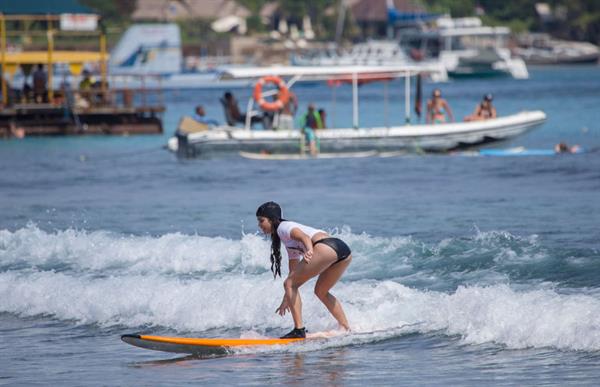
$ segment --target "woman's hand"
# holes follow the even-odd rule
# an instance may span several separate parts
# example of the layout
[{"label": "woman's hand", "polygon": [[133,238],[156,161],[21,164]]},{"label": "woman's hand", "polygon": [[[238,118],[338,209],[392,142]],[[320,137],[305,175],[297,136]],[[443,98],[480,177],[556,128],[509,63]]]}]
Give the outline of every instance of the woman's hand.
[{"label": "woman's hand", "polygon": [[304,259],[308,265],[308,262],[309,264],[313,256],[313,249],[311,248],[304,253]]},{"label": "woman's hand", "polygon": [[286,300],[285,297],[281,304],[276,310],[276,314],[277,312],[280,316],[284,316],[287,311],[290,311],[290,308]]}]

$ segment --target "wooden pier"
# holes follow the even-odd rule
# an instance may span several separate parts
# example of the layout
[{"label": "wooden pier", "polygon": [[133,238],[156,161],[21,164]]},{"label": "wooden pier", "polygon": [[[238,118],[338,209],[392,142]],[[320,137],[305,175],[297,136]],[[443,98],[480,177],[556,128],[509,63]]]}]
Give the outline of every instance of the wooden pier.
[{"label": "wooden pier", "polygon": [[[105,29],[80,31],[62,30],[62,15],[55,14],[41,15],[8,15],[0,13],[0,138],[52,135],[109,135],[162,134],[162,114],[165,110],[162,90],[143,88],[115,88],[109,85]],[[55,48],[56,38],[63,35],[72,38],[81,34],[99,38],[99,51],[66,51]],[[9,39],[19,43],[21,35],[47,39],[47,51],[7,51]],[[84,67],[89,64],[95,64],[99,69],[99,73],[93,74]],[[79,15],[75,20],[90,18],[96,21],[96,15]],[[16,74],[21,75],[21,84],[13,88]],[[25,25],[42,26],[42,30],[32,28],[23,30]],[[60,75],[54,65],[62,65],[63,71]],[[141,84],[145,84],[142,75]],[[63,68],[68,68],[67,74]]]},{"label": "wooden pier", "polygon": [[[165,109],[163,104],[125,105],[113,102],[82,108],[70,108],[68,104],[30,103],[19,103],[0,109],[0,138],[54,135],[123,135],[146,134],[159,134],[163,132],[162,115]],[[132,92],[126,91],[125,96]]]}]

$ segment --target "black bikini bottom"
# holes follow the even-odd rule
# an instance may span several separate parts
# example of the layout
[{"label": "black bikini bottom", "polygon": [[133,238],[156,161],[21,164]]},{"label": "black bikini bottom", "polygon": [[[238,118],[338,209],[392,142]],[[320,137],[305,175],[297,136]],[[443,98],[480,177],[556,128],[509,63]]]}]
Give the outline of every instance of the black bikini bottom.
[{"label": "black bikini bottom", "polygon": [[313,243],[313,247],[317,244],[322,243],[332,248],[336,252],[338,260],[334,264],[339,262],[347,258],[351,255],[351,251],[348,245],[340,239],[332,237],[327,237],[329,238],[324,238],[317,241]]}]

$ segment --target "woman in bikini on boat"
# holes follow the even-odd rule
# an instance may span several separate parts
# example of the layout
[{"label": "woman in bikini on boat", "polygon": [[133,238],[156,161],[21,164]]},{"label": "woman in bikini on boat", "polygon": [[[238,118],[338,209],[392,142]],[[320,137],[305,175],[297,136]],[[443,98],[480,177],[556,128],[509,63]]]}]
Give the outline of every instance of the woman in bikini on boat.
[{"label": "woman in bikini on boat", "polygon": [[284,297],[276,312],[283,316],[287,310],[291,312],[294,322],[294,329],[281,338],[300,338],[307,337],[302,317],[302,305],[299,291],[299,287],[312,278],[318,276],[314,291],[317,296],[327,308],[343,329],[350,330],[349,325],[341,304],[329,291],[336,284],[352,260],[350,248],[342,240],[330,236],[324,231],[283,219],[280,206],[274,202],[267,202],[260,206],[256,213],[259,228],[266,234],[270,235],[272,240],[271,253],[271,270],[275,276],[281,276],[281,242],[286,248],[289,259],[289,273],[284,282]]},{"label": "woman in bikini on boat", "polygon": [[478,104],[473,114],[465,117],[464,121],[478,121],[485,120],[497,117],[497,112],[495,108],[492,104],[493,97],[492,94],[486,94],[483,98],[482,103]]},{"label": "woman in bikini on boat", "polygon": [[449,105],[446,100],[441,97],[441,90],[436,88],[432,93],[432,97],[427,103],[427,114],[426,121],[429,125],[431,123],[435,124],[442,123],[446,122],[446,113],[450,121],[454,121],[454,117]]}]

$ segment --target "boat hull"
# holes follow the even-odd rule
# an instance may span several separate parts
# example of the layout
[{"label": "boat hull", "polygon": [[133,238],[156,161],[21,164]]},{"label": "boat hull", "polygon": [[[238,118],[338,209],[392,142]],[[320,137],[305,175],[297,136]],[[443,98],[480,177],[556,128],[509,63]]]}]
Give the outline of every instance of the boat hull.
[{"label": "boat hull", "polygon": [[[530,111],[485,121],[431,125],[408,125],[397,127],[384,127],[349,129],[332,129],[317,131],[322,153],[374,151],[384,152],[401,150],[438,152],[467,147],[489,142],[505,140],[519,135],[543,123],[547,117],[542,111]],[[169,141],[169,148],[184,157],[210,157],[217,154],[245,152],[290,153],[300,152],[304,141],[299,130],[288,131],[255,131],[236,128],[220,128],[204,132],[187,134],[179,133]]]}]

